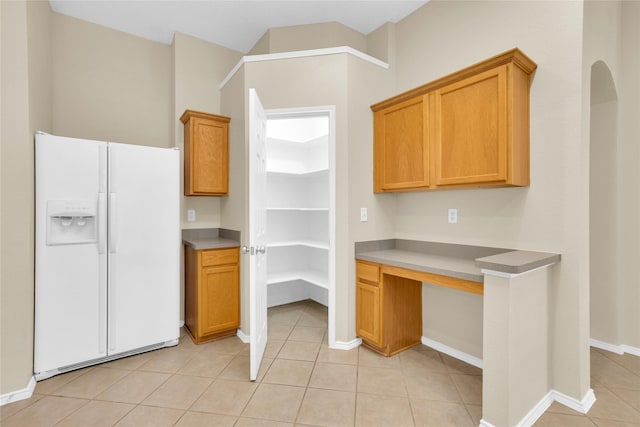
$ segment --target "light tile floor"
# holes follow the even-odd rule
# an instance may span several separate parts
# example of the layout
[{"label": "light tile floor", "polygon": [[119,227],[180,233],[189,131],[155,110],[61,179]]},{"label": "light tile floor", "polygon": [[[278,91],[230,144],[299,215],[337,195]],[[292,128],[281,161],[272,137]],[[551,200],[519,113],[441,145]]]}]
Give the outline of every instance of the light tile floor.
[{"label": "light tile floor", "polygon": [[[249,347],[234,337],[197,346],[185,334],[177,347],[159,350],[64,374],[39,382],[32,398],[1,407],[1,426],[11,426],[278,426],[478,426],[481,417],[482,371],[424,346],[418,346],[390,358],[382,357],[364,348],[349,351],[331,350],[326,345],[327,310],[311,300],[269,309],[269,341],[258,381],[248,382]],[[555,403],[537,422],[536,426],[640,426],[640,358],[628,355],[621,356],[598,350],[591,350],[592,384],[598,399],[587,416]]]}]

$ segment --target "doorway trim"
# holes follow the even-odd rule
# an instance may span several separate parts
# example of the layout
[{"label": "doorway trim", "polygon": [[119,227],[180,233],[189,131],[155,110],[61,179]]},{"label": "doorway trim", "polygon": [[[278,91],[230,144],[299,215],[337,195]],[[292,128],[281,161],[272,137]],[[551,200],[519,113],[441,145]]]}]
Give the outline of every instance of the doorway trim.
[{"label": "doorway trim", "polygon": [[337,348],[335,336],[336,328],[335,322],[336,316],[336,206],[336,129],[335,123],[336,111],[335,104],[334,105],[320,106],[276,109],[266,109],[267,121],[272,119],[298,118],[324,116],[328,117],[329,185],[329,209],[328,218],[329,222],[328,226],[329,236],[328,264],[328,344],[330,348]]}]

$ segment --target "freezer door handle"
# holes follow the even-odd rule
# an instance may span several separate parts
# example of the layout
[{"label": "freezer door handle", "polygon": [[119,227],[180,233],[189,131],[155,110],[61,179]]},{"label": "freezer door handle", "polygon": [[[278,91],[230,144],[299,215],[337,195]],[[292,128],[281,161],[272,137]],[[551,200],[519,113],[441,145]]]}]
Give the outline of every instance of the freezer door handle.
[{"label": "freezer door handle", "polygon": [[108,237],[109,253],[116,253],[117,245],[117,197],[116,193],[110,193],[109,198],[109,222]]},{"label": "freezer door handle", "polygon": [[106,348],[107,336],[106,338],[107,328],[106,322],[107,316],[107,280],[106,276],[101,275],[98,279],[99,283],[98,307],[98,323],[99,327],[98,336],[98,350],[100,354],[104,354],[106,352]]},{"label": "freezer door handle", "polygon": [[107,231],[106,218],[107,214],[106,205],[106,193],[98,193],[98,211],[97,215],[98,223],[98,254],[104,254],[106,250],[106,237]]}]

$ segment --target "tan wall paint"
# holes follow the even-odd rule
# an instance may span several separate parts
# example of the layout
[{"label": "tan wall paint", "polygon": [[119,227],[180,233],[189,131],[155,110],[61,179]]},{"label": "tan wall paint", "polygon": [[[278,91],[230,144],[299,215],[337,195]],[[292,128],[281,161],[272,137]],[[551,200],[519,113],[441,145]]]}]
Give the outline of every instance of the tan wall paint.
[{"label": "tan wall paint", "polygon": [[260,39],[256,43],[248,53],[248,55],[257,55],[270,53],[270,31],[272,30],[267,30]]},{"label": "tan wall paint", "polygon": [[539,404],[540,400],[548,393],[550,388],[548,348],[548,309],[550,274],[555,267],[543,268],[509,278],[486,274],[484,279],[485,285],[484,341],[487,349],[491,349],[484,361],[482,385],[482,419],[496,426],[507,426],[528,425],[521,422],[526,415]]},{"label": "tan wall paint", "polygon": [[173,146],[172,63],[171,47],[62,15],[54,13],[53,34],[53,77],[54,81],[53,104],[54,133],[59,135],[142,145],[165,147]]},{"label": "tan wall paint", "polygon": [[[388,217],[393,214],[392,194],[385,203],[375,199],[372,194],[372,115],[368,106],[381,96],[389,96],[391,88],[384,78],[389,76],[385,70],[344,54],[328,56],[247,63],[241,69],[223,89],[223,110],[235,120],[245,119],[248,88],[255,87],[265,109],[336,105],[336,255],[337,296],[336,317],[336,339],[341,342],[355,339],[354,287],[355,273],[353,247],[354,241],[389,237],[392,231]],[[248,218],[247,164],[248,142],[248,123],[245,122],[244,134],[232,131],[232,185],[238,190],[222,203],[222,226],[231,228],[229,224],[243,227],[243,243],[249,243],[244,232],[249,226],[242,218]],[[242,330],[249,335],[248,318],[248,266],[245,262],[242,268]],[[360,226],[358,214],[360,206],[369,206],[370,222]]]},{"label": "tan wall paint", "polygon": [[[345,218],[338,218],[338,227],[344,222],[348,236],[347,246],[342,253],[338,252],[338,262],[346,263],[347,275],[338,275],[336,281],[337,314],[336,323],[338,329],[337,340],[350,341],[356,337],[355,326],[355,269],[354,250],[355,242],[392,238],[394,233],[394,220],[396,213],[396,194],[374,195],[373,187],[373,114],[369,108],[372,104],[393,94],[393,72],[348,55],[347,60],[348,71],[347,90],[347,109],[348,140],[336,142],[348,145],[348,165],[343,166],[348,169],[348,207]],[[367,207],[368,222],[360,222],[360,207]],[[343,185],[342,181],[337,181],[338,189]],[[338,237],[343,232],[338,228]]]},{"label": "tan wall paint", "polygon": [[[221,212],[221,226],[225,228],[240,231],[242,244],[247,246],[249,242],[247,235],[248,229],[248,145],[245,132],[247,127],[245,105],[248,101],[248,90],[245,86],[245,66],[238,70],[221,91],[221,113],[230,117],[233,124],[229,131],[229,195],[221,200],[220,206]],[[240,261],[241,287],[241,330],[249,336],[248,297],[248,262],[247,257],[242,257]]]},{"label": "tan wall paint", "polygon": [[620,292],[620,333],[621,343],[640,349],[640,276],[640,270],[630,267],[636,265],[640,252],[640,170],[638,166],[640,162],[640,91],[640,56],[632,52],[640,52],[640,2],[623,1],[621,10],[622,22],[622,53],[621,63],[622,69],[620,81],[621,89],[619,95],[620,116],[619,142],[619,188],[621,195],[619,199],[619,222],[624,231],[620,240],[619,256],[620,262],[619,276]]},{"label": "tan wall paint", "polygon": [[[233,67],[241,59],[241,53],[180,33],[175,33],[173,45],[174,57],[174,102],[173,123],[175,130],[174,143],[183,153],[184,143],[184,127],[179,118],[186,109],[201,111],[220,115],[220,93],[219,84]],[[220,227],[220,197],[182,197],[182,228]],[[187,222],[187,209],[196,209],[196,222]]]},{"label": "tan wall paint", "polygon": [[[618,307],[619,301],[618,252],[619,225],[617,219],[619,206],[617,189],[618,184],[617,173],[617,142],[618,103],[617,99],[613,101],[591,104],[590,123],[590,258],[590,338],[613,344],[620,344],[618,330]],[[592,84],[596,83],[595,79],[598,75],[592,75]]]},{"label": "tan wall paint", "polygon": [[252,54],[274,53],[324,48],[342,46],[349,46],[358,50],[365,52],[367,47],[366,37],[362,34],[337,22],[326,23],[272,28],[261,38],[251,51]]},{"label": "tan wall paint", "polygon": [[[640,155],[640,130],[637,120],[640,103],[640,88],[637,77],[640,72],[639,56],[628,53],[640,50],[640,32],[637,27],[640,11],[637,2],[601,2],[589,1],[584,4],[584,71],[585,75],[584,100],[586,106],[585,121],[590,119],[591,175],[592,190],[591,211],[591,313],[591,337],[611,345],[626,345],[640,349],[640,316],[637,308],[640,304],[640,273],[629,266],[637,262],[640,251],[640,184],[640,175],[637,166]],[[614,96],[607,96],[606,90],[614,92]]]},{"label": "tan wall paint", "polygon": [[0,356],[0,395],[26,389],[33,373],[34,260],[34,192],[34,132],[39,129],[51,131],[51,62],[49,54],[51,11],[47,2],[1,2],[0,7],[1,29],[2,103],[1,108],[0,183],[1,189],[0,204],[2,211],[0,226],[1,289],[0,308],[1,315]]},{"label": "tan wall paint", "polygon": [[[220,100],[221,96],[219,84],[241,57],[241,53],[180,33],[175,33],[172,47],[173,69],[173,113],[174,145],[180,148],[181,154],[181,190],[183,179],[184,127],[180,119],[184,111],[188,109],[216,114],[220,114]],[[189,197],[182,195],[181,200],[181,225],[183,229],[190,228],[215,228],[220,227],[220,197]],[[181,285],[180,318],[184,320],[184,272],[181,276]],[[187,209],[194,209],[196,213],[196,222],[187,222]],[[184,267],[183,261],[180,268]],[[236,125],[232,122],[231,127]]]},{"label": "tan wall paint", "polygon": [[366,52],[370,55],[389,63],[393,67],[395,63],[396,40],[395,37],[395,24],[388,22],[366,36],[367,42],[366,46],[367,48]]},{"label": "tan wall paint", "polygon": [[[531,89],[531,186],[527,188],[446,191],[430,193],[399,194],[395,224],[396,237],[490,246],[518,248],[562,253],[562,263],[554,272],[554,287],[550,295],[552,377],[552,387],[571,396],[582,398],[589,387],[588,310],[588,215],[588,197],[584,190],[588,169],[585,161],[587,154],[581,137],[582,127],[581,92],[582,76],[582,4],[574,2],[454,2],[432,1],[396,25],[397,91],[406,90],[457,70],[478,61],[517,46],[539,64]],[[453,312],[458,308],[455,300],[433,299],[424,306],[425,313],[433,307],[445,305]],[[477,307],[469,313],[461,313],[462,320],[472,325],[480,321]],[[458,208],[459,224],[446,224],[447,208]],[[456,341],[455,331],[442,322],[433,326]]]}]

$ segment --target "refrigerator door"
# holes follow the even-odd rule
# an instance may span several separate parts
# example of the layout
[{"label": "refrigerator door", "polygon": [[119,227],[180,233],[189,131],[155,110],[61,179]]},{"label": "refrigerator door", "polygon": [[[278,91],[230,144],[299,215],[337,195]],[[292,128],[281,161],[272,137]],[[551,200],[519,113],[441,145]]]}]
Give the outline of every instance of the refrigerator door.
[{"label": "refrigerator door", "polygon": [[39,133],[36,136],[36,172],[35,317],[34,370],[36,374],[106,356],[106,345],[107,273],[105,248],[106,188],[106,143],[60,137]]},{"label": "refrigerator door", "polygon": [[108,351],[111,355],[179,338],[180,260],[181,241],[179,207],[179,150],[109,143],[109,299],[109,316]]}]

